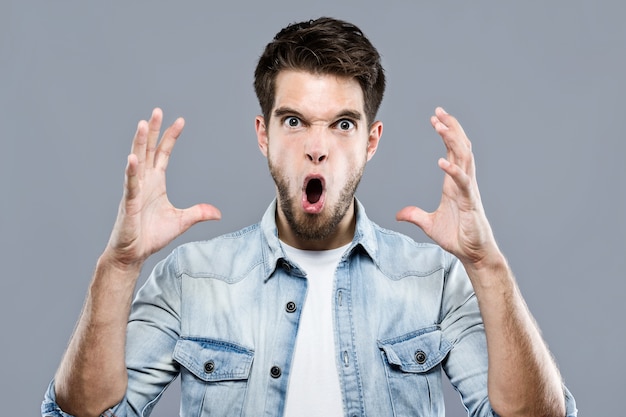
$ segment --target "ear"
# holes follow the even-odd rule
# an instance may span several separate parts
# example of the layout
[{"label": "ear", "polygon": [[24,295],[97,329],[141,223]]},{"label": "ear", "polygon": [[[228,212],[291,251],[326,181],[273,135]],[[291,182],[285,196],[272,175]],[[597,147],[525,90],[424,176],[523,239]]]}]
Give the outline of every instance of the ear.
[{"label": "ear", "polygon": [[383,131],[383,125],[381,121],[375,121],[370,128],[370,131],[368,139],[367,150],[367,162],[372,158],[376,151]]},{"label": "ear", "polygon": [[267,130],[263,116],[258,115],[255,119],[255,129],[257,137],[258,145],[263,155],[266,157],[268,156],[268,137]]}]

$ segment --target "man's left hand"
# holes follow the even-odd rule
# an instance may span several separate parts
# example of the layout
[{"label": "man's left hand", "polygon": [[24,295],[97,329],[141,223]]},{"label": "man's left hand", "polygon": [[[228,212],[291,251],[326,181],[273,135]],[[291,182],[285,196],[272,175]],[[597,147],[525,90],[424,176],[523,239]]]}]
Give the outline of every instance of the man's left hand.
[{"label": "man's left hand", "polygon": [[499,253],[491,228],[485,214],[480,195],[476,178],[475,162],[471,147],[471,143],[457,119],[438,106],[430,120],[433,127],[443,140],[447,150],[447,157],[439,159],[438,165],[446,174],[444,179],[442,197],[438,208],[433,212],[427,212],[415,206],[405,207],[396,214],[396,220],[410,222],[418,226],[437,244],[457,257],[467,266],[472,265],[477,267],[488,260],[490,256]]}]

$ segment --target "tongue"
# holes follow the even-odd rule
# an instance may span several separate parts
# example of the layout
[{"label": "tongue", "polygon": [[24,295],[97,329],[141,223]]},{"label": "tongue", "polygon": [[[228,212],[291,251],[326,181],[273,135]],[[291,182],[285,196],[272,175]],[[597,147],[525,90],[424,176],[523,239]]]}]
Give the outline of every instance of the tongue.
[{"label": "tongue", "polygon": [[314,204],[318,202],[321,197],[322,193],[322,185],[320,180],[316,179],[313,179],[308,182],[306,189],[307,199],[309,203]]}]

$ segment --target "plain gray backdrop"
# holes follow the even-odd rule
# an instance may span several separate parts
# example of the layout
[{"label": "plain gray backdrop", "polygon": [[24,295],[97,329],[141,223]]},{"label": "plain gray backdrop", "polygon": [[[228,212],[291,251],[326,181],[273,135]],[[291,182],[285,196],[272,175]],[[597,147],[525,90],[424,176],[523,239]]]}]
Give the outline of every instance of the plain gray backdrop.
[{"label": "plain gray backdrop", "polygon": [[[220,235],[258,221],[275,192],[254,134],[254,117],[260,111],[252,90],[252,71],[264,46],[280,28],[291,22],[328,15],[352,21],[362,28],[382,54],[389,86],[379,114],[385,129],[377,155],[370,161],[358,193],[373,221],[421,240],[428,240],[416,226],[395,222],[395,213],[409,203],[432,211],[438,205],[443,177],[436,160],[445,153],[442,142],[429,125],[429,117],[439,104],[459,118],[474,145],[481,194],[497,238],[515,272],[523,293],[584,416],[625,416],[623,404],[626,345],[623,302],[625,291],[626,184],[624,118],[626,59],[626,7],[621,1],[483,2],[391,1],[301,2],[277,0],[237,3],[143,1],[111,2],[2,0],[0,7],[0,96],[1,242],[0,318],[2,325],[2,415],[38,415],[42,395],[60,360],[79,314],[96,259],[107,241],[121,195],[124,167],[138,119],[148,118],[153,107],[162,106],[167,124],[182,114],[188,123],[173,153],[168,174],[169,196],[178,207],[206,201],[222,209],[223,220],[196,226],[150,260],[143,273],[142,282],[154,264],[179,243]],[[178,415],[176,383],[152,414],[159,417]],[[449,392],[448,416],[464,415],[455,393]]]}]

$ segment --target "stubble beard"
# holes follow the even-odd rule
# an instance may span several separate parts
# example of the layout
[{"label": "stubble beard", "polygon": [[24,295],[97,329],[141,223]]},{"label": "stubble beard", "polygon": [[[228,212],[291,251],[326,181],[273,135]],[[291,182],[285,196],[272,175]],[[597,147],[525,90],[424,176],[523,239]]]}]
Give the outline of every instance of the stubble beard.
[{"label": "stubble beard", "polygon": [[364,164],[349,178],[341,191],[338,202],[332,207],[325,207],[323,212],[318,214],[305,213],[299,209],[301,195],[292,196],[289,191],[290,189],[288,179],[283,175],[279,171],[272,163],[268,156],[269,170],[277,187],[280,204],[280,209],[284,215],[290,228],[296,237],[308,241],[318,241],[323,240],[331,236],[336,230],[339,224],[345,216],[354,199],[355,193],[364,172]]}]

